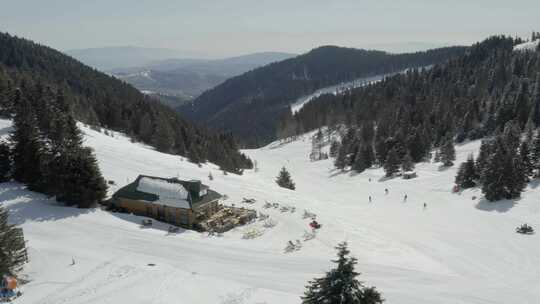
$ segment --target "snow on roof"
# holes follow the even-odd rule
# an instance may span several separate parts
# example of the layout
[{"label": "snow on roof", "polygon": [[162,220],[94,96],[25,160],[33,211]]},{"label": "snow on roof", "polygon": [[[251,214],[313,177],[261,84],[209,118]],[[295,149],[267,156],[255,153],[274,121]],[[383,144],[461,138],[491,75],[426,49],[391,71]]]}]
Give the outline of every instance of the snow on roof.
[{"label": "snow on roof", "polygon": [[173,207],[182,208],[191,208],[189,201],[189,193],[181,184],[167,181],[162,179],[157,179],[146,177],[141,177],[137,186],[137,190],[143,192],[153,194],[159,196],[158,200],[157,200],[152,203],[159,204]]},{"label": "snow on roof", "polygon": [[519,44],[515,46],[514,46],[513,50],[516,51],[532,51],[536,50],[540,42],[540,40],[534,40],[536,41],[531,41]]}]

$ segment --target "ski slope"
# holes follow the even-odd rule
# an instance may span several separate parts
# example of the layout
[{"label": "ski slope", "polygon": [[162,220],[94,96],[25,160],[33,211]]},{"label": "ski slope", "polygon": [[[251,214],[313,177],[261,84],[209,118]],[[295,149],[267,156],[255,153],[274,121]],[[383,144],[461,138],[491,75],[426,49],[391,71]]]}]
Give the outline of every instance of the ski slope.
[{"label": "ski slope", "polygon": [[[536,182],[531,184],[519,201],[493,204],[483,201],[478,190],[465,191],[459,195],[450,193],[456,169],[439,170],[437,164],[425,163],[417,165],[418,178],[384,180],[382,169],[372,169],[360,174],[343,173],[333,169],[331,160],[310,162],[308,156],[311,146],[307,136],[289,144],[273,143],[265,148],[244,151],[259,163],[258,173],[251,170],[239,176],[233,174],[223,175],[216,165],[208,164],[200,168],[181,157],[160,153],[114,132],[114,138],[82,126],[86,144],[94,148],[104,176],[116,182],[110,193],[142,174],[200,179],[217,191],[230,196],[224,203],[241,205],[242,196],[258,199],[251,207],[270,215],[278,224],[272,228],[263,230],[260,221],[215,237],[191,231],[167,236],[167,225],[159,224],[149,229],[139,229],[141,217],[106,212],[98,209],[90,210],[62,207],[53,200],[26,190],[19,183],[0,184],[0,202],[10,210],[10,220],[23,227],[29,248],[30,262],[24,269],[24,276],[30,281],[23,286],[24,295],[14,302],[29,304],[55,304],[112,303],[116,304],[161,303],[242,304],[298,303],[308,280],[320,276],[330,267],[335,255],[334,246],[340,241],[348,241],[353,255],[359,259],[358,271],[362,272],[361,280],[377,287],[389,303],[417,304],[422,303],[538,303],[540,299],[540,244],[539,234],[528,236],[516,234],[514,228],[524,222],[540,229],[540,197]],[[315,239],[303,243],[301,250],[285,254],[283,250],[288,240],[301,239],[309,221],[302,218],[303,208],[316,213],[322,226]],[[280,188],[273,182],[281,166],[286,166],[297,185],[296,192]],[[458,162],[464,161],[469,153],[479,150],[479,141],[457,146]],[[263,208],[264,200],[296,206],[296,213]],[[243,234],[252,228],[265,232],[256,239],[242,239]],[[0,135],[8,132],[9,122],[0,120]],[[210,171],[215,179],[207,179]],[[374,202],[367,202],[370,194]],[[403,202],[404,193],[409,199]]]}]

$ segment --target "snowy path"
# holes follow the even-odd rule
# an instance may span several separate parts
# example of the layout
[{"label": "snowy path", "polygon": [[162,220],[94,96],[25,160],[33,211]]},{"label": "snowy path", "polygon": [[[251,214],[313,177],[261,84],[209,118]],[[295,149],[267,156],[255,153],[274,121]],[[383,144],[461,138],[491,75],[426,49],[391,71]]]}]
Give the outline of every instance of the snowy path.
[{"label": "snowy path", "polygon": [[[521,201],[490,204],[471,197],[480,195],[477,190],[466,191],[459,195],[450,193],[456,168],[439,172],[436,164],[419,164],[417,179],[379,181],[384,172],[376,168],[354,176],[333,170],[331,161],[309,162],[310,142],[306,139],[277,147],[271,146],[245,152],[258,161],[260,172],[247,171],[243,176],[223,175],[215,165],[206,165],[200,168],[176,156],[159,153],[118,135],[112,137],[84,128],[86,143],[95,149],[104,175],[118,184],[112,191],[141,174],[198,178],[231,198],[225,203],[239,205],[243,196],[258,199],[253,206],[277,221],[277,225],[258,238],[249,240],[241,239],[246,230],[262,227],[260,222],[236,229],[220,237],[211,237],[191,231],[182,231],[176,235],[167,235],[167,225],[158,225],[151,229],[139,229],[140,217],[97,210],[83,210],[56,206],[55,202],[25,190],[19,184],[9,183],[0,185],[0,201],[10,209],[12,221],[21,225],[29,242],[30,263],[24,270],[30,281],[24,288],[25,295],[15,303],[71,303],[199,303],[224,304],[299,303],[307,281],[327,270],[335,254],[333,247],[340,241],[347,240],[354,255],[359,258],[358,270],[362,273],[361,279],[381,290],[388,303],[539,303],[540,297],[540,240],[538,235],[526,236],[516,234],[513,228],[524,222],[540,228],[539,190],[528,188]],[[304,209],[314,212],[323,226],[316,238],[304,243],[301,250],[287,254],[282,253],[287,241],[301,239],[309,221],[301,217]],[[296,183],[297,191],[281,189],[273,181],[282,165],[287,167]],[[479,143],[475,142],[457,147],[459,162],[478,149]],[[265,200],[295,206],[295,213],[263,208]],[[214,177],[213,181],[208,180],[209,171]],[[73,257],[77,264],[70,266]],[[370,194],[374,202],[367,202]],[[402,201],[406,192],[408,201]],[[424,201],[429,205],[423,210]]]}]

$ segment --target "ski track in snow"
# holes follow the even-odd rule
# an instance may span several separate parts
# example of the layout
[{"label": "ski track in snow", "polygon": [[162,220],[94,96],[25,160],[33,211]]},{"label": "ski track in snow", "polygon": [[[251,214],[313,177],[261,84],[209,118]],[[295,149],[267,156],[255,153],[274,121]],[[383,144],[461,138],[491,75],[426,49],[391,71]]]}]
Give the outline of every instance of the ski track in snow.
[{"label": "ski track in snow", "polygon": [[[334,246],[344,240],[348,241],[353,255],[357,257],[361,280],[378,288],[389,303],[419,304],[424,303],[538,303],[540,299],[540,235],[519,235],[514,232],[515,227],[525,222],[540,228],[538,181],[532,182],[517,202],[484,203],[478,188],[457,194],[450,193],[458,164],[466,159],[468,153],[478,151],[479,141],[458,145],[456,166],[446,170],[439,170],[438,164],[422,163],[417,165],[418,178],[410,180],[394,179],[384,180],[382,169],[371,169],[359,174],[333,170],[332,160],[310,162],[308,156],[311,146],[308,135],[288,144],[275,143],[260,149],[243,151],[258,162],[259,171],[248,170],[241,176],[230,174],[224,176],[216,165],[206,164],[199,168],[181,157],[157,152],[147,146],[132,143],[120,134],[114,132],[114,138],[81,126],[86,144],[94,148],[104,177],[117,183],[109,189],[110,194],[140,174],[199,179],[230,198],[223,203],[241,206],[242,197],[258,199],[254,205],[244,205],[270,215],[278,224],[255,239],[242,239],[244,232],[263,225],[259,222],[237,228],[217,238],[185,229],[174,235],[167,235],[167,224],[156,222],[151,229],[139,229],[140,216],[58,206],[55,201],[28,191],[18,183],[0,184],[0,202],[10,210],[10,220],[23,227],[28,244],[30,261],[22,272],[30,281],[22,287],[24,295],[13,302],[19,304],[55,304],[112,303],[116,304],[177,303],[228,304],[299,303],[307,281],[320,276],[331,267],[335,254]],[[315,239],[303,243],[301,250],[285,254],[283,250],[287,241],[299,239],[308,228],[309,219],[301,219],[304,208],[314,213],[322,226]],[[297,186],[296,192],[280,188],[273,182],[282,165],[286,166]],[[264,200],[297,207],[295,213],[263,208]],[[7,134],[10,123],[0,119],[0,134]],[[210,171],[215,180],[207,180]],[[70,267],[72,257],[77,263]],[[370,194],[374,202],[367,202]],[[404,193],[409,199],[403,202]]]}]

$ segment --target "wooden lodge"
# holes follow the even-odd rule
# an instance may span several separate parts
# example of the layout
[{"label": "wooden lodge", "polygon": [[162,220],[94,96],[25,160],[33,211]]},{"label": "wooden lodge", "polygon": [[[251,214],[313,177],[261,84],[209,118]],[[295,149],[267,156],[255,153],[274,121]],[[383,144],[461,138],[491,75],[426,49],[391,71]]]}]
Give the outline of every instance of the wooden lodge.
[{"label": "wooden lodge", "polygon": [[200,227],[199,223],[203,220],[212,217],[219,209],[218,201],[221,197],[220,193],[210,190],[208,186],[203,184],[198,180],[192,180],[186,181],[175,178],[163,178],[150,176],[140,175],[135,181],[118,190],[112,197],[112,203],[114,207],[127,212],[152,218],[189,229],[196,229]]}]

